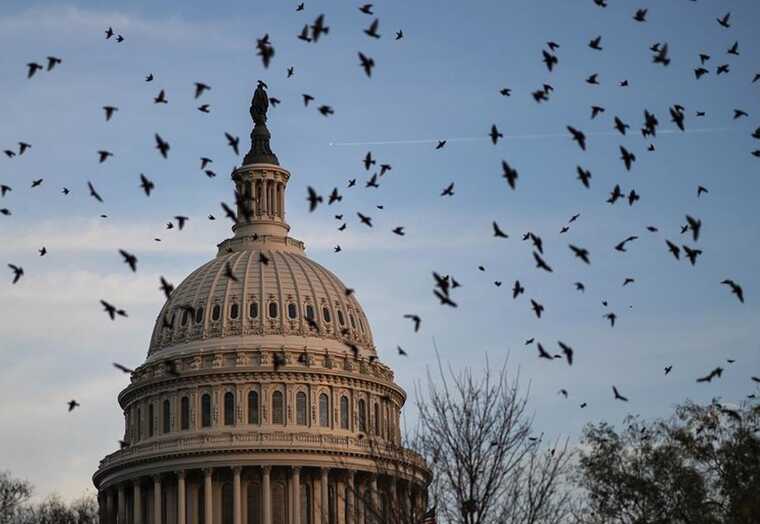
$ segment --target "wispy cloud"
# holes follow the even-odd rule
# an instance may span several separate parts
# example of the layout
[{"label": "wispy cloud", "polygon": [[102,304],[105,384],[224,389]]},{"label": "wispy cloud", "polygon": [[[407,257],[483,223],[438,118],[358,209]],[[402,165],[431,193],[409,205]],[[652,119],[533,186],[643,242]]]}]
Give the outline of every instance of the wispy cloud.
[{"label": "wispy cloud", "polygon": [[42,34],[64,35],[69,38],[90,40],[94,35],[100,35],[109,27],[113,27],[116,32],[122,34],[130,41],[147,41],[169,45],[196,47],[220,46],[234,49],[250,47],[251,43],[245,39],[237,37],[228,27],[230,21],[216,22],[210,19],[200,22],[191,22],[177,16],[161,19],[149,19],[133,13],[128,13],[121,10],[92,10],[69,6],[40,6],[0,17],[0,36],[10,38],[16,38]]}]

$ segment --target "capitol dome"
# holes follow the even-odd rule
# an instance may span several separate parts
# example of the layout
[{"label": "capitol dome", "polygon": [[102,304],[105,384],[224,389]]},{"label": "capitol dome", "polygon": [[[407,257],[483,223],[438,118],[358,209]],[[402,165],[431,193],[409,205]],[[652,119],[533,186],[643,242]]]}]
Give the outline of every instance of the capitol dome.
[{"label": "capitol dome", "polygon": [[102,524],[349,524],[417,522],[425,508],[430,472],[422,458],[401,445],[400,415],[407,394],[395,383],[392,370],[378,360],[369,323],[355,295],[333,273],[305,256],[303,243],[291,237],[285,218],[285,191],[290,175],[271,150],[266,114],[269,100],[261,84],[254,94],[250,112],[254,122],[251,149],[233,173],[237,208],[228,212],[235,221],[232,237],[219,243],[216,257],[196,270],[172,291],[157,318],[145,362],[132,372],[130,383],[118,396],[125,422],[122,448],[104,457],[92,479],[98,491]]}]

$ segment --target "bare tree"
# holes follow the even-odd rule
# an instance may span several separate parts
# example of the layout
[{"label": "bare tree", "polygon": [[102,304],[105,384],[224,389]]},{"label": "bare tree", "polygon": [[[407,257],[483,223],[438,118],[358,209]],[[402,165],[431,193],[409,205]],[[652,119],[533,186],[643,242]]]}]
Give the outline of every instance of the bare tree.
[{"label": "bare tree", "polygon": [[22,506],[28,501],[32,494],[32,487],[30,483],[25,481],[13,478],[9,472],[4,471],[0,471],[0,522],[10,522],[15,516]]},{"label": "bare tree", "polygon": [[439,360],[437,381],[428,370],[426,391],[416,394],[419,416],[418,449],[428,459],[434,474],[431,484],[432,497],[442,521],[459,524],[519,523],[548,524],[561,522],[565,516],[568,495],[563,484],[570,457],[566,441],[546,451],[542,444],[542,437],[532,437],[533,416],[527,410],[528,393],[521,390],[519,375],[509,377],[506,360],[501,369],[495,371],[486,363],[486,369],[481,376],[475,376],[469,367],[456,372],[450,368],[445,372]]}]

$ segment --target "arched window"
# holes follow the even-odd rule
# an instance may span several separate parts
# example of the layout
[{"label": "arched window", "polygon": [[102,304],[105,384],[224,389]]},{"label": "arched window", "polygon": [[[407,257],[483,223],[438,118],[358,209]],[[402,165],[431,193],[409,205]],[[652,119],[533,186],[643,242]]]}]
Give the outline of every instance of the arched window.
[{"label": "arched window", "polygon": [[259,401],[258,392],[251,390],[248,395],[248,424],[260,424],[259,411]]},{"label": "arched window", "polygon": [[284,404],[283,395],[281,391],[275,391],[272,395],[272,424],[284,424]]},{"label": "arched window", "polygon": [[278,481],[274,481],[271,485],[271,500],[272,524],[286,524],[290,518],[290,502],[288,495],[288,491],[286,482]]},{"label": "arched window", "polygon": [[330,323],[331,322],[331,318],[330,311],[327,307],[323,307],[322,313],[323,315],[323,319],[326,323]]},{"label": "arched window", "polygon": [[195,322],[200,324],[203,320],[203,316],[204,310],[202,306],[200,306],[196,309],[195,316]]},{"label": "arched window", "polygon": [[295,304],[293,303],[289,303],[287,307],[288,316],[291,320],[296,318],[297,314],[297,309]]},{"label": "arched window", "polygon": [[329,400],[328,396],[324,392],[319,397],[319,419],[321,427],[329,427]]},{"label": "arched window", "polygon": [[166,398],[163,402],[163,433],[169,433],[171,430],[171,402]]},{"label": "arched window", "polygon": [[315,319],[314,308],[311,304],[307,304],[305,308],[305,317],[310,320],[314,320]]},{"label": "arched window", "polygon": [[227,391],[224,396],[224,425],[234,425],[235,421],[235,397],[234,393]]},{"label": "arched window", "polygon": [[258,303],[256,302],[251,302],[249,306],[249,317],[250,319],[254,319],[258,317]]},{"label": "arched window", "polygon": [[296,423],[299,425],[307,425],[307,403],[306,394],[300,390],[296,395]]},{"label": "arched window", "polygon": [[181,430],[188,430],[189,428],[190,402],[188,396],[182,397],[180,402],[181,406],[180,407],[181,411],[180,418]]},{"label": "arched window", "polygon": [[356,325],[354,317],[352,313],[349,313],[349,320],[352,328],[355,329],[356,329]]},{"label": "arched window", "polygon": [[358,320],[361,332],[363,335],[365,332],[365,330],[364,323],[361,316],[358,316]]},{"label": "arched window", "polygon": [[358,404],[358,417],[359,431],[366,433],[366,426],[367,418],[366,407],[366,403],[364,399],[359,399]]},{"label": "arched window", "polygon": [[268,311],[270,319],[271,318],[277,318],[278,314],[278,307],[276,302],[270,302],[268,306]]},{"label": "arched window", "polygon": [[218,303],[213,306],[212,313],[212,320],[217,322],[220,318],[221,314],[221,307]]},{"label": "arched window", "polygon": [[187,323],[190,315],[189,310],[185,309],[182,314],[181,321],[181,326],[185,327]]},{"label": "arched window", "polygon": [[137,411],[137,440],[140,440],[142,437],[142,421],[141,410],[138,406]]},{"label": "arched window", "polygon": [[201,423],[202,427],[211,427],[211,396],[207,393],[201,397]]},{"label": "arched window", "polygon": [[349,402],[347,396],[341,396],[340,401],[340,421],[341,429],[349,429]]},{"label": "arched window", "polygon": [[149,437],[153,437],[155,428],[154,427],[154,407],[153,403],[150,403],[149,406],[148,414],[149,422],[148,426],[149,430]]},{"label": "arched window", "polygon": [[339,323],[341,326],[345,326],[345,318],[343,313],[342,310],[338,310],[337,313]]},{"label": "arched window", "polygon": [[239,306],[237,303],[233,303],[230,307],[230,318],[233,319],[237,319],[239,314]]},{"label": "arched window", "polygon": [[378,436],[382,435],[381,434],[381,418],[380,407],[378,403],[375,403],[374,415],[375,421],[374,420],[375,428],[375,434]]},{"label": "arched window", "polygon": [[336,490],[336,486],[334,482],[330,482],[328,485],[328,518],[329,523],[337,523],[338,521],[337,501]]}]

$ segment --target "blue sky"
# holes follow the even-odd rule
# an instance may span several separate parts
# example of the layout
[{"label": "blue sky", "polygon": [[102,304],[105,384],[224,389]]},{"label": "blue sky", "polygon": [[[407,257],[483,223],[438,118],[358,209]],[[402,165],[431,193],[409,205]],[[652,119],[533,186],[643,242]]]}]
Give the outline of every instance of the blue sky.
[{"label": "blue sky", "polygon": [[[224,131],[240,136],[247,150],[250,98],[258,78],[283,102],[269,113],[273,149],[293,175],[286,196],[291,235],[306,242],[307,253],[355,288],[372,325],[381,359],[396,369],[397,380],[409,393],[407,420],[414,421],[414,385],[434,362],[433,337],[444,362],[456,367],[508,360],[530,389],[537,430],[576,439],[585,422],[603,420],[619,423],[627,412],[662,417],[684,399],[739,401],[753,391],[750,375],[760,375],[757,321],[760,160],[749,155],[760,143],[749,136],[760,123],[760,83],[750,83],[760,68],[760,43],[755,33],[760,7],[755,1],[611,1],[605,10],[585,1],[463,2],[374,3],[382,38],[372,40],[361,32],[373,20],[349,3],[309,3],[297,14],[294,3],[228,2],[222,7],[203,2],[10,2],[0,12],[0,148],[7,149],[24,140],[34,147],[22,157],[0,159],[0,182],[14,187],[0,202],[14,214],[0,217],[0,262],[23,265],[26,275],[18,285],[0,284],[0,411],[15,424],[0,433],[0,465],[36,483],[40,495],[54,490],[70,498],[88,489],[99,458],[115,448],[123,423],[115,398],[128,380],[111,368],[112,360],[136,366],[144,359],[154,319],[162,304],[159,275],[176,283],[215,254],[215,244],[231,234],[218,203],[232,200],[229,173],[240,161],[225,144]],[[680,230],[687,213],[702,219],[701,257],[694,268],[668,254],[664,239],[694,245]],[[464,286],[454,294],[458,309],[441,308],[431,293],[433,270],[454,275]],[[576,365],[538,360],[535,347],[522,344],[532,336],[553,350],[558,339],[576,348]],[[377,189],[365,189],[362,159],[367,151],[394,167]],[[305,198],[309,184],[323,193],[341,187],[343,203],[309,214]],[[528,230],[542,236],[552,275],[535,269],[529,244],[519,238]],[[331,30],[316,44],[302,43],[295,35],[322,12]],[[645,108],[657,115],[661,124],[653,153],[639,134]],[[467,138],[435,152],[433,143],[338,146],[330,143]],[[63,59],[61,66],[27,80],[25,64],[53,54]],[[277,52],[268,70],[255,54],[255,40],[268,32]],[[642,196],[636,205],[604,203],[615,183]],[[558,68],[549,74],[540,58],[548,39],[560,43]],[[668,41],[672,64],[667,68],[651,63],[650,44]],[[127,309],[129,318],[111,324],[100,310],[101,297]],[[687,133],[670,133],[668,107],[685,106]],[[566,135],[566,124],[588,133],[588,151],[582,152]],[[520,171],[516,192],[500,177],[502,159]],[[719,281],[732,277],[743,286],[747,301],[742,306]],[[163,225],[178,213],[192,217],[185,232],[166,231]],[[133,275],[118,257],[119,247],[139,256],[140,271]],[[697,82],[693,73],[700,52],[710,53],[709,74]],[[547,82],[555,89],[548,103],[536,104],[529,94]],[[629,174],[618,157],[620,144],[635,152],[637,161]],[[694,380],[720,365],[726,368],[723,378],[706,386]],[[576,164],[592,170],[591,190],[584,189],[575,178]],[[377,63],[371,80],[359,69],[357,50]],[[172,143],[168,161],[153,148],[155,132]],[[590,267],[573,258],[569,242],[590,250]],[[209,180],[199,169],[201,155],[211,157],[217,177]],[[626,137],[611,133],[616,114],[633,128]],[[157,184],[148,200],[138,187],[141,172]],[[508,137],[494,147],[486,137],[492,123]],[[403,313],[420,313],[423,328],[415,335]],[[213,87],[198,102],[192,99],[196,80]],[[357,211],[373,216],[377,227],[368,230],[355,219]],[[106,201],[100,205],[87,195],[86,183],[91,180]],[[103,38],[108,25],[127,39],[121,45]],[[626,406],[612,400],[612,383],[632,400]],[[621,254],[611,248],[631,234],[639,237]],[[527,292],[514,302],[509,289],[518,278]],[[714,19],[731,10],[733,27],[724,30]],[[530,297],[546,305],[540,321],[530,310]],[[490,236],[494,219],[511,237],[505,240]],[[650,8],[646,24],[631,20],[638,7]],[[104,122],[102,105],[119,106],[112,122]],[[334,213],[348,216],[348,230],[338,233]],[[112,150],[116,157],[98,165],[98,149]],[[576,212],[582,214],[565,235],[558,231]],[[161,88],[167,90],[168,105],[151,103]],[[70,397],[83,403],[72,415],[64,411]],[[591,121],[590,105],[604,106],[607,112]],[[619,315],[615,329],[602,316],[610,309]],[[596,35],[602,35],[602,52],[586,47]],[[444,199],[438,193],[455,181],[455,196]],[[336,112],[327,119],[315,110],[323,103]],[[598,72],[601,86],[588,86],[583,79]],[[717,77],[714,68],[727,62],[732,72]],[[313,106],[303,108],[301,93],[315,96]],[[212,105],[209,116],[194,110],[201,102]],[[749,112],[749,118],[733,120],[734,108]],[[389,231],[400,224],[407,228],[403,239]],[[587,285],[585,295],[572,288],[578,279]],[[410,352],[407,359],[395,355],[396,344]],[[740,56],[725,53],[738,40]],[[345,189],[349,178],[359,178],[356,189]],[[498,95],[504,86],[513,89],[511,98]],[[28,188],[35,178],[45,179],[40,188]],[[697,200],[698,184],[710,190]],[[622,289],[626,276],[637,281]]]}]

